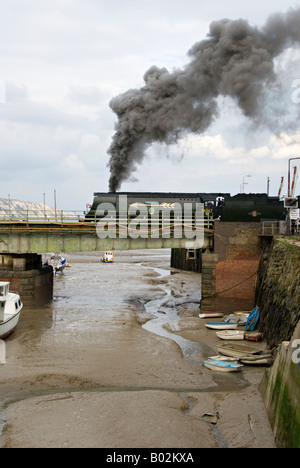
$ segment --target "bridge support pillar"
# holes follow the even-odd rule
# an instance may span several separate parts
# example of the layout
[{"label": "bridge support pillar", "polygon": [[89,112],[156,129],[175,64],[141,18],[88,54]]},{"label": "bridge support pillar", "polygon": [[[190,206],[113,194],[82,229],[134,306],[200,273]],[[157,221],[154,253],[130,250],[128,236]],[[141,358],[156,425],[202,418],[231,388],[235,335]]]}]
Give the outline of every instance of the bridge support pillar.
[{"label": "bridge support pillar", "polygon": [[53,270],[51,266],[42,266],[42,255],[34,254],[0,254],[0,281],[10,281],[10,291],[20,294],[21,299],[25,307],[38,307],[52,300],[53,296]]},{"label": "bridge support pillar", "polygon": [[215,274],[216,270],[216,266],[218,262],[218,255],[211,253],[208,251],[203,253],[202,254],[202,280],[201,303],[200,308],[202,313],[216,311],[216,276]]}]

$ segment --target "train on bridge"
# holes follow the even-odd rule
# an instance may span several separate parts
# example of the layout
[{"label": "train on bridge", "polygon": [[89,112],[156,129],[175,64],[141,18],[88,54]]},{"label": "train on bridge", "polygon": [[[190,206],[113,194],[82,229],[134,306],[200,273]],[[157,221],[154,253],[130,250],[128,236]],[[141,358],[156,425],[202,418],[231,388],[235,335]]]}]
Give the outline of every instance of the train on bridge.
[{"label": "train on bridge", "polygon": [[[140,204],[152,209],[155,205],[172,207],[173,204],[178,203],[183,207],[185,203],[192,203],[194,207],[196,203],[203,203],[205,212],[212,215],[214,219],[230,222],[260,222],[266,220],[279,220],[284,219],[285,213],[284,202],[278,197],[271,197],[266,194],[239,194],[232,196],[228,193],[194,193],[150,192],[95,192],[93,203],[85,217],[85,221],[92,221],[97,219],[97,209],[101,203],[109,203],[113,205],[118,213],[120,206],[120,196],[126,196],[127,200],[127,206],[136,205],[137,209]],[[299,206],[300,208],[300,196],[298,196]]]}]

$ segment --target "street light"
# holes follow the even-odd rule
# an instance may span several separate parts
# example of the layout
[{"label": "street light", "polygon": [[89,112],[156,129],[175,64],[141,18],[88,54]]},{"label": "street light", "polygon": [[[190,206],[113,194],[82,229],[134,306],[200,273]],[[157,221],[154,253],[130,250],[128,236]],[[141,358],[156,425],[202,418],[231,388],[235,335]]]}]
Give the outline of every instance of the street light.
[{"label": "street light", "polygon": [[245,185],[249,184],[246,182],[245,183],[245,178],[249,178],[252,177],[252,174],[248,174],[248,175],[243,176],[242,191],[242,193],[245,193]]}]

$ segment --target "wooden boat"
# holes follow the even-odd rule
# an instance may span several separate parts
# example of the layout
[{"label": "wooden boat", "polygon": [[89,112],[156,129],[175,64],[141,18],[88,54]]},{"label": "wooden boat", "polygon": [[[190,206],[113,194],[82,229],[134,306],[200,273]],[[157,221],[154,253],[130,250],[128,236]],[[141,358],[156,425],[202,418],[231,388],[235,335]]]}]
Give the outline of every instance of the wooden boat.
[{"label": "wooden boat", "polygon": [[204,366],[209,369],[214,371],[227,372],[235,372],[240,371],[243,366],[242,364],[237,364],[230,362],[222,361],[215,359],[209,359],[205,361],[204,362]]},{"label": "wooden boat", "polygon": [[238,364],[239,363],[239,359],[232,357],[221,355],[214,355],[216,356],[211,356],[207,359],[212,360],[217,360],[221,361],[230,362]]},{"label": "wooden boat", "polygon": [[227,340],[244,340],[245,333],[244,331],[234,330],[222,330],[218,332],[216,332],[216,334],[220,339]]},{"label": "wooden boat", "polygon": [[210,329],[225,330],[233,330],[237,329],[238,323],[224,322],[208,322],[204,324],[206,325],[205,326]]},{"label": "wooden boat", "polygon": [[9,293],[9,282],[0,282],[0,339],[4,339],[11,334],[16,327],[18,323],[20,315],[23,305],[18,294]]},{"label": "wooden boat", "polygon": [[251,355],[258,355],[263,353],[263,350],[254,346],[252,346],[242,343],[225,343],[220,346],[218,346],[218,353],[227,356],[235,357],[239,357]]},{"label": "wooden boat", "polygon": [[227,322],[234,322],[239,324],[240,325],[246,325],[248,318],[245,316],[233,314],[231,314],[226,316],[225,316],[222,321]]},{"label": "wooden boat", "polygon": [[258,342],[262,340],[263,336],[262,332],[254,331],[252,332],[245,332],[245,338],[246,340],[251,341]]},{"label": "wooden boat", "polygon": [[222,317],[225,315],[221,312],[207,312],[205,313],[200,313],[199,316],[201,319],[211,318],[215,318]]},{"label": "wooden boat", "polygon": [[263,354],[261,355],[256,355],[244,356],[240,358],[240,362],[247,365],[259,365],[270,366],[272,363],[272,356],[269,354]]}]

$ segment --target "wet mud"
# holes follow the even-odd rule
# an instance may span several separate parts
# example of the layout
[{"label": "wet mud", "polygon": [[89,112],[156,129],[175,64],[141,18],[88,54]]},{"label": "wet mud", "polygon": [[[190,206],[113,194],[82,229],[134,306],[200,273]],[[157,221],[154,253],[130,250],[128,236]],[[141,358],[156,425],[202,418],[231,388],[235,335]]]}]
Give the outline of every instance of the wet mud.
[{"label": "wet mud", "polygon": [[[198,316],[201,286],[201,275],[188,272],[170,271],[170,251],[117,252],[115,264],[100,263],[101,253],[68,255],[71,266],[60,276],[54,277],[55,287],[53,302],[40,309],[24,309],[16,331],[6,341],[6,363],[0,365],[0,446],[7,448],[30,447],[183,448],[206,447],[274,447],[274,441],[258,388],[264,368],[245,368],[241,373],[225,375],[211,372],[203,366],[204,359],[216,351],[218,340],[214,332],[207,330]],[[219,415],[214,424],[202,416],[206,414]]]}]

